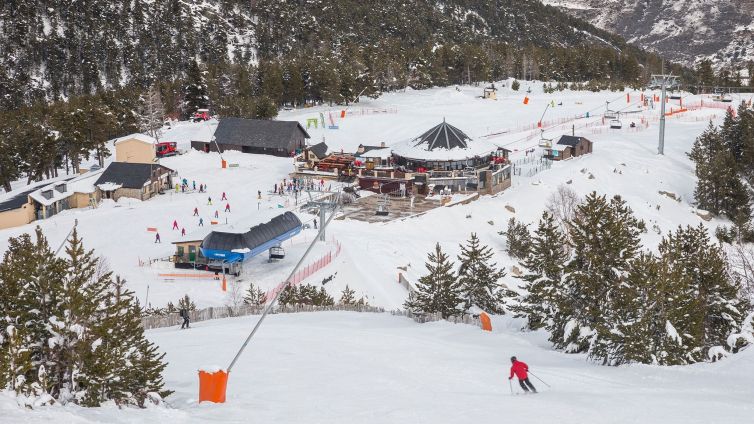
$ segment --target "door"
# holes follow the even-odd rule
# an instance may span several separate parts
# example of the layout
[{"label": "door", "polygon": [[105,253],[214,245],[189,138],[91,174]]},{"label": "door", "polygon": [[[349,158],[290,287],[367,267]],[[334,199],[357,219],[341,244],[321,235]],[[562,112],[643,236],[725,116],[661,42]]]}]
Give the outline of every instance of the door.
[{"label": "door", "polygon": [[196,246],[192,245],[190,246],[189,247],[189,261],[191,262],[195,262],[196,260]]}]

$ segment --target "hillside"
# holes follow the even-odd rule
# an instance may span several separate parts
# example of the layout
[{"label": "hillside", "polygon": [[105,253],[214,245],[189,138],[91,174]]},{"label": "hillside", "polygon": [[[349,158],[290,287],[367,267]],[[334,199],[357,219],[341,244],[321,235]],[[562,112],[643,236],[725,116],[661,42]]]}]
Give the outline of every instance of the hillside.
[{"label": "hillside", "polygon": [[[589,24],[533,1],[499,0],[493,3],[453,0],[441,2],[389,0],[376,4],[351,0],[323,1],[319,0],[295,1],[178,0],[115,2],[101,0],[37,2],[22,0],[1,3],[0,17],[0,107],[11,108],[41,100],[54,100],[127,86],[143,90],[156,81],[161,84],[168,112],[175,110],[180,100],[168,95],[180,91],[191,63],[196,59],[206,67],[211,84],[222,87],[225,95],[238,77],[240,90],[251,81],[257,96],[261,87],[252,80],[270,78],[263,72],[245,68],[261,59],[274,62],[284,67],[272,72],[286,91],[307,89],[307,99],[333,101],[331,90],[351,99],[367,85],[364,81],[379,79],[383,82],[371,91],[405,86],[404,80],[415,86],[490,80],[510,76],[536,78],[540,75],[575,80],[610,78],[634,82],[641,74],[635,63],[658,62],[620,39]],[[581,63],[567,63],[566,57],[576,55]],[[262,88],[262,94],[270,95],[270,86]],[[432,81],[421,77],[433,71]],[[361,81],[355,86],[347,84],[350,79]],[[288,86],[290,80],[299,80],[296,87]]]},{"label": "hillside", "polygon": [[629,41],[672,60],[691,65],[703,59],[711,59],[717,67],[726,66],[744,66],[747,61],[754,60],[754,0],[690,0],[684,1],[664,0],[544,0],[542,2],[556,7],[574,16],[585,19],[598,27],[621,35]]}]

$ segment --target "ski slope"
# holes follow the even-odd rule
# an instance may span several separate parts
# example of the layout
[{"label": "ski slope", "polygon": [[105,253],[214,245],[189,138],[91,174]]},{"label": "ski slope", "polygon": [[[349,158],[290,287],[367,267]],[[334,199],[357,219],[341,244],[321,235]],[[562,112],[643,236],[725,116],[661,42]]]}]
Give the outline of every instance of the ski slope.
[{"label": "ski slope", "polygon": [[[113,406],[87,409],[70,406],[22,410],[0,394],[0,422],[132,423],[153,422],[198,423],[394,423],[435,424],[464,422],[533,424],[546,423],[577,424],[589,423],[738,424],[750,422],[754,409],[751,400],[754,395],[754,350],[749,350],[718,363],[678,367],[635,366],[603,367],[586,361],[582,355],[568,355],[550,350],[543,333],[518,333],[521,322],[505,317],[494,318],[492,335],[474,326],[441,322],[422,324],[388,314],[332,312],[271,315],[230,374],[226,404],[198,403],[198,368],[217,365],[225,369],[258,316],[198,322],[188,331],[174,327],[149,331],[148,336],[167,353],[166,386],[176,391],[165,408],[119,410]],[[539,395],[512,396],[507,380],[511,354],[529,364],[531,371],[551,385],[550,389],[533,377],[532,382],[540,391]]]},{"label": "ski slope", "polygon": [[[374,145],[384,142],[388,146],[419,135],[444,119],[473,137],[480,137],[511,150],[514,162],[526,157],[525,150],[537,147],[540,135],[535,126],[548,104],[556,104],[546,112],[544,137],[554,139],[572,130],[594,141],[594,154],[554,164],[552,168],[531,176],[513,176],[513,187],[494,197],[485,196],[467,205],[439,208],[418,217],[376,225],[348,219],[332,221],[327,239],[340,241],[343,253],[330,265],[305,281],[316,285],[329,275],[336,276],[325,288],[337,299],[346,284],[377,307],[400,308],[406,298],[406,290],[397,283],[398,266],[408,269],[403,273],[413,280],[422,275],[426,254],[437,241],[453,258],[472,231],[495,250],[497,263],[510,269],[515,263],[505,254],[501,235],[510,217],[534,224],[544,210],[548,196],[564,183],[583,196],[594,190],[602,194],[623,196],[651,230],[643,236],[647,248],[653,248],[661,237],[652,227],[664,233],[680,225],[705,225],[712,229],[725,221],[704,221],[693,212],[694,172],[686,152],[711,119],[720,123],[725,111],[705,108],[667,119],[666,155],[656,156],[658,111],[638,108],[639,93],[609,92],[565,91],[545,95],[540,82],[523,82],[520,91],[513,91],[498,82],[498,100],[480,99],[482,87],[466,86],[388,93],[377,99],[363,98],[340,119],[341,106],[324,106],[281,112],[279,119],[300,121],[305,127],[307,119],[332,116],[339,130],[309,128],[313,143],[325,140],[332,151],[354,151],[359,144]],[[172,264],[164,261],[145,267],[151,260],[167,258],[174,253],[173,241],[182,239],[179,230],[171,230],[173,219],[190,235],[200,229],[192,211],[197,206],[206,226],[219,210],[219,223],[250,227],[296,206],[294,197],[267,194],[293,170],[292,159],[227,151],[223,157],[239,167],[220,169],[220,155],[189,150],[191,140],[209,140],[217,121],[197,123],[178,122],[165,129],[161,141],[176,141],[186,154],[160,160],[190,182],[208,185],[208,194],[169,192],[144,202],[123,198],[118,204],[107,201],[96,209],[76,209],[18,228],[0,230],[0,253],[7,248],[7,239],[41,226],[52,245],[57,247],[77,219],[84,244],[106,259],[113,272],[124,277],[143,303],[161,307],[187,293],[199,307],[227,305],[228,299],[217,282],[159,278],[159,274],[172,271]],[[273,264],[260,256],[247,263],[241,284],[252,282],[268,290],[278,285],[287,274],[316,233],[311,228],[284,245],[289,257]],[[625,118],[623,130],[609,130],[601,117],[608,101],[610,109],[636,112]],[[648,128],[629,130],[629,121],[649,120]],[[321,245],[312,253],[312,261],[330,250],[333,245]],[[224,213],[225,202],[219,201],[223,191],[228,195],[232,213]],[[556,125],[549,124],[587,114],[591,117]],[[154,243],[155,235],[146,228],[158,228],[162,243]],[[674,192],[682,201],[674,201],[658,191]],[[513,288],[519,284],[509,274],[503,281]],[[301,220],[308,223],[315,217],[301,212]],[[699,101],[700,97],[687,95],[686,104]],[[214,205],[207,205],[207,197],[211,195]],[[679,108],[675,100],[667,108]],[[736,95],[734,101],[749,99]]]}]

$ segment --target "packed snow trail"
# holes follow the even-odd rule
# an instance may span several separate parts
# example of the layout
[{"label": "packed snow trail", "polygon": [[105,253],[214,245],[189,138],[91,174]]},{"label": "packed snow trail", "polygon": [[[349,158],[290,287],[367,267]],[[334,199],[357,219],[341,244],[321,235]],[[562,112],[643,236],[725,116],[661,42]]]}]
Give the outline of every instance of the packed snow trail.
[{"label": "packed snow trail", "polygon": [[[3,422],[132,423],[136,422],[225,423],[453,423],[462,422],[561,423],[644,423],[681,424],[698,423],[735,424],[750,422],[754,409],[751,400],[754,390],[750,380],[754,372],[754,350],[745,351],[719,363],[679,367],[635,366],[605,367],[590,363],[582,355],[569,355],[551,350],[542,333],[522,333],[515,330],[522,322],[504,317],[494,319],[491,335],[474,326],[442,322],[418,324],[407,318],[371,313],[330,312],[271,315],[258,333],[251,347],[237,364],[228,383],[227,404],[197,403],[198,387],[197,368],[223,362],[237,349],[237,341],[259,317],[253,316],[196,323],[188,333],[175,327],[149,331],[147,335],[167,353],[166,386],[177,392],[167,400],[173,408],[136,409],[56,407],[25,411],[11,405],[0,395]],[[536,396],[511,396],[507,380],[512,354],[528,363],[531,370],[553,387],[534,384],[543,390]]]}]

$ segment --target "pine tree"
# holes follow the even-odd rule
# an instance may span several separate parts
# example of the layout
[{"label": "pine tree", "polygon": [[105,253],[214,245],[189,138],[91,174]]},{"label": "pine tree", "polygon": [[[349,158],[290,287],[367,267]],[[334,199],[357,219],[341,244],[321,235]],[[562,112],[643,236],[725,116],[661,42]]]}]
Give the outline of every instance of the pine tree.
[{"label": "pine tree", "polygon": [[701,224],[697,227],[678,228],[675,233],[667,235],[659,247],[663,261],[670,264],[688,277],[689,281],[680,293],[687,301],[676,305],[683,314],[683,326],[678,333],[684,336],[684,344],[689,346],[686,355],[687,362],[696,362],[716,358],[719,352],[734,350],[741,346],[729,346],[727,342],[728,336],[739,331],[739,326],[750,307],[750,303],[741,297],[739,283],[731,277],[724,251],[719,245],[712,243],[705,228]]},{"label": "pine tree", "polygon": [[342,292],[341,297],[338,302],[338,304],[345,305],[351,305],[355,304],[355,291],[351,289],[350,289],[348,285],[347,284],[345,288]]},{"label": "pine tree", "polygon": [[505,275],[504,269],[497,269],[496,264],[492,262],[493,250],[487,246],[481,245],[476,233],[472,233],[466,246],[460,245],[461,253],[458,258],[460,264],[458,272],[458,282],[461,288],[461,296],[465,302],[465,309],[468,310],[473,306],[494,314],[504,314],[505,297],[510,297],[511,293],[500,281]]},{"label": "pine tree", "polygon": [[569,301],[567,298],[561,298],[563,294],[562,280],[564,267],[568,258],[566,239],[555,220],[548,212],[544,212],[532,241],[532,247],[527,257],[521,263],[526,272],[521,278],[525,282],[523,287],[525,294],[521,295],[516,303],[509,308],[515,312],[516,317],[522,317],[527,319],[527,326],[531,331],[552,326],[553,320],[557,314],[559,305]]},{"label": "pine tree", "polygon": [[503,233],[506,237],[508,254],[513,258],[522,259],[526,257],[531,247],[531,236],[528,229],[528,225],[518,222],[515,218],[511,217],[509,221],[507,230]]},{"label": "pine tree", "polygon": [[199,109],[205,108],[209,108],[209,98],[207,92],[207,84],[205,80],[204,75],[197,61],[192,61],[189,67],[187,75],[187,82],[184,89],[183,110],[184,117],[188,117]]},{"label": "pine tree", "polygon": [[463,313],[462,305],[461,288],[453,272],[453,263],[449,261],[448,255],[443,252],[438,242],[434,251],[428,254],[428,260],[425,264],[428,274],[419,279],[416,292],[405,304],[406,308],[416,313],[440,313],[443,319]]},{"label": "pine tree", "polygon": [[610,364],[618,360],[616,349],[622,344],[614,330],[622,323],[621,315],[627,306],[627,301],[633,294],[633,288],[626,283],[631,263],[638,253],[640,245],[639,235],[644,229],[644,223],[635,218],[631,210],[618,195],[609,201],[604,197],[592,192],[577,209],[576,216],[571,223],[571,246],[574,254],[566,266],[562,299],[568,299],[565,305],[558,305],[558,312],[555,316],[552,335],[559,336],[552,339],[556,347],[572,352],[587,352],[591,358]]},{"label": "pine tree", "polygon": [[514,79],[512,83],[511,84],[511,89],[515,91],[517,91],[520,89],[520,85],[519,81]]},{"label": "pine tree", "polygon": [[246,305],[255,306],[264,306],[267,302],[267,296],[265,292],[260,288],[251,283],[248,288],[245,295],[243,300]]}]

